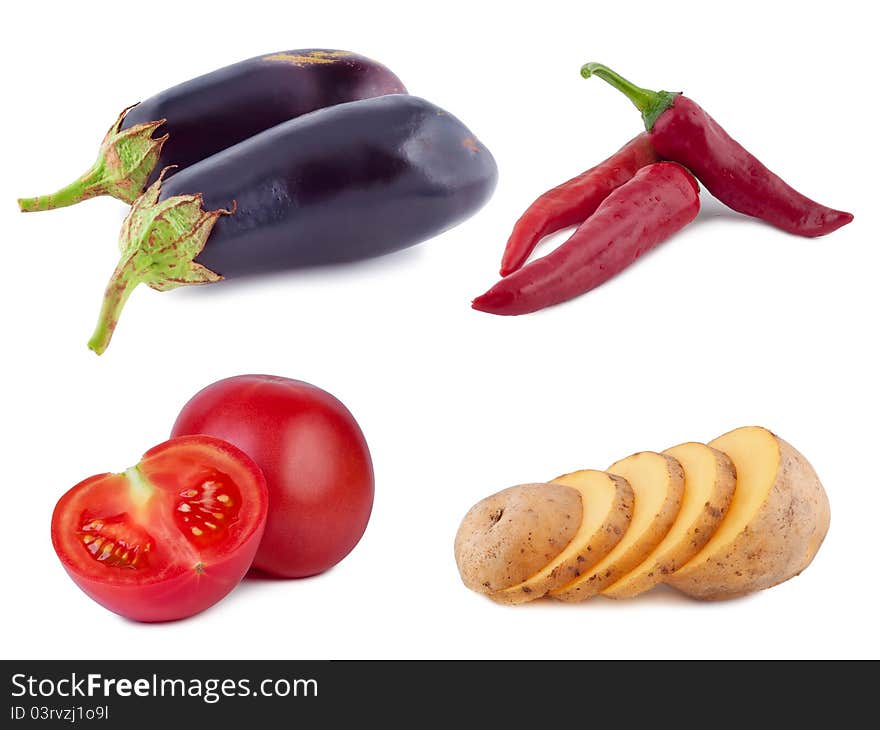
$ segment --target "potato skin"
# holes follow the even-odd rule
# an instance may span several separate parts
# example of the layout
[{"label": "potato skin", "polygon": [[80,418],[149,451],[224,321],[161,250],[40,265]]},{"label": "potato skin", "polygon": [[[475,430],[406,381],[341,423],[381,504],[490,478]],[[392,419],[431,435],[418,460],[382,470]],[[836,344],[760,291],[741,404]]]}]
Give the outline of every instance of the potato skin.
[{"label": "potato skin", "polygon": [[717,600],[734,598],[775,586],[799,574],[810,564],[826,535],[830,524],[830,507],[826,493],[814,469],[802,454],[784,440],[773,434],[780,450],[780,461],[775,481],[764,503],[742,531],[721,555],[692,568],[687,565],[665,581],[678,590],[700,600]]},{"label": "potato skin", "polygon": [[470,589],[483,594],[490,594],[521,583],[539,571],[559,554],[571,540],[580,526],[583,512],[580,493],[573,488],[556,484],[534,483],[511,487],[486,498],[472,507],[463,519],[456,536],[454,546],[455,558],[463,583]]}]

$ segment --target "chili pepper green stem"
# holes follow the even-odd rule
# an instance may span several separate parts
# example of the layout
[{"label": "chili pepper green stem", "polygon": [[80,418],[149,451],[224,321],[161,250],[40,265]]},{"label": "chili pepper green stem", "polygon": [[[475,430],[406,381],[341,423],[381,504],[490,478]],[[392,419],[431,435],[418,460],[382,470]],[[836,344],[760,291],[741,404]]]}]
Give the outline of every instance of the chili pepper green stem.
[{"label": "chili pepper green stem", "polygon": [[673,105],[675,98],[681,92],[653,91],[637,86],[604,65],[596,62],[591,62],[583,65],[581,69],[581,75],[585,78],[595,75],[602,79],[627,96],[641,113],[647,130],[651,131],[658,117]]},{"label": "chili pepper green stem", "polygon": [[74,182],[49,195],[18,199],[19,208],[23,212],[39,212],[69,206],[90,198],[106,194],[106,188],[103,183],[103,165],[96,163],[93,167]]}]

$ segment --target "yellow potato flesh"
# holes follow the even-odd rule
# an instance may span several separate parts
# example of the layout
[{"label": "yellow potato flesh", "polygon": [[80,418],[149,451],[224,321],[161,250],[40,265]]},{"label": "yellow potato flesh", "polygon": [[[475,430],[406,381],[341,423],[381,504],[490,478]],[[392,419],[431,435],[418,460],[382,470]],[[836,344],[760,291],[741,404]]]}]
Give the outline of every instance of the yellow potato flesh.
[{"label": "yellow potato flesh", "polygon": [[727,454],[737,467],[737,484],[727,516],[704,548],[679,571],[685,573],[715,556],[736,539],[764,504],[775,482],[781,458],[780,448],[774,436],[763,428],[751,427],[738,429],[709,442],[710,446]]},{"label": "yellow potato flesh", "polygon": [[673,484],[666,458],[653,452],[641,452],[613,464],[607,471],[625,478],[630,483],[635,496],[632,520],[624,536],[611,552],[591,569],[579,577],[558,589],[551,591],[549,595],[566,600],[581,600],[597,593],[639,564],[664,537],[680,504],[682,483]]},{"label": "yellow potato flesh", "polygon": [[681,507],[675,521],[666,536],[644,561],[601,594],[613,597],[630,597],[647,590],[662,580],[664,572],[679,567],[696,554],[696,548],[687,549],[693,539],[692,530],[704,517],[707,505],[716,502],[717,481],[723,477],[719,474],[719,464],[713,451],[703,444],[695,443],[685,443],[662,452],[676,458],[685,470],[685,489]]}]

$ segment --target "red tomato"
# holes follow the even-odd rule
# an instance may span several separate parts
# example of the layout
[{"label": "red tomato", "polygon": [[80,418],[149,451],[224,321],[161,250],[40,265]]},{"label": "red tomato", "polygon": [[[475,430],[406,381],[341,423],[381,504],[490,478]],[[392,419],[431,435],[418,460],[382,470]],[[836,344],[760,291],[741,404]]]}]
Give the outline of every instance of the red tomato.
[{"label": "red tomato", "polygon": [[199,392],[185,405],[172,429],[172,435],[207,434],[229,441],[248,453],[262,469],[268,483],[270,508],[265,532],[254,562],[255,568],[280,577],[304,577],[323,572],[343,559],[359,541],[366,528],[373,504],[374,482],[371,457],[362,432],[348,409],[332,395],[306,382],[265,375],[243,375],[218,381]]},{"label": "red tomato", "polygon": [[248,570],[261,539],[266,520],[268,501],[265,479],[252,459],[235,447],[216,438],[193,436],[168,440],[147,452],[138,465],[121,474],[104,474],[90,477],[69,490],[58,502],[53,513],[51,530],[53,545],[67,573],[84,592],[107,609],[134,620],[153,622],[184,618],[210,607],[233,589]]}]

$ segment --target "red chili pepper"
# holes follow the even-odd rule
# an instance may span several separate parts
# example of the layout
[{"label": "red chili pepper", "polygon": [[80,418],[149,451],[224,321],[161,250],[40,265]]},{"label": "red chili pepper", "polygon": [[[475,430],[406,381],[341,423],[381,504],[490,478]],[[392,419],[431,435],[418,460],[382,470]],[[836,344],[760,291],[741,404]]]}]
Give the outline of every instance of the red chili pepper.
[{"label": "red chili pepper", "polygon": [[649,140],[648,133],[641,133],[609,158],[574,178],[557,186],[538,197],[526,210],[516,223],[510,236],[503,255],[500,273],[505,276],[520,268],[542,238],[569,226],[581,223],[588,218],[611,192],[632,178],[639,169],[659,159]]},{"label": "red chili pepper", "polygon": [[760,219],[794,234],[811,237],[827,234],[848,223],[854,218],[851,214],[824,206],[806,197],[788,185],[728,135],[720,125],[692,100],[679,93],[650,91],[636,86],[602,64],[588,63],[583,66],[581,72],[584,77],[598,76],[625,94],[641,112],[652,143],[661,158],[677,162],[688,167],[713,195],[734,210]]},{"label": "red chili pepper", "polygon": [[535,311],[564,301],[586,292],[603,283],[631,264],[640,256],[682,228],[696,217],[699,210],[699,187],[691,174],[677,163],[659,162],[641,168],[634,177],[611,193],[565,243],[549,254],[532,262],[501,280],[487,292],[473,300],[473,309],[501,315],[517,315]]}]

